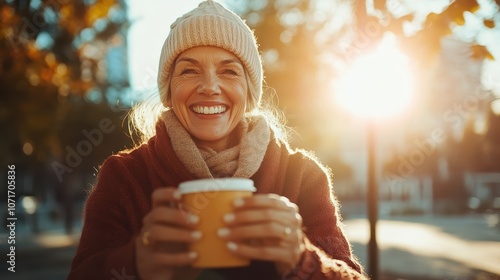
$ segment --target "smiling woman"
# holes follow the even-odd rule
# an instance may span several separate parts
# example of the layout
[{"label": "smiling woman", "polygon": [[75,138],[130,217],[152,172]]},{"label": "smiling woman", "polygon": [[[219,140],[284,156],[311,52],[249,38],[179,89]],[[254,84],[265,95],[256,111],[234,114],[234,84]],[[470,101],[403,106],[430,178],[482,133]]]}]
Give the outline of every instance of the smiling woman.
[{"label": "smiling woman", "polygon": [[[361,267],[352,253],[350,245],[342,230],[342,222],[336,199],[333,195],[330,173],[312,156],[304,151],[291,149],[286,138],[281,135],[284,130],[261,103],[263,78],[262,63],[254,34],[241,18],[215,1],[207,0],[191,11],[178,18],[171,26],[161,52],[158,75],[158,95],[152,102],[160,105],[159,110],[144,110],[146,117],[155,121],[154,128],[141,145],[108,158],[100,168],[97,183],[87,200],[85,208],[85,221],[78,250],[68,279],[111,279],[117,271],[142,279],[289,279],[294,278],[321,279],[365,279]],[[254,183],[256,194],[229,202],[231,212],[225,213],[224,226],[216,229],[219,246],[215,249],[245,260],[245,266],[233,267],[227,263],[200,269],[194,264],[203,254],[191,246],[204,239],[216,236],[215,231],[198,228],[198,224],[212,224],[216,221],[222,222],[220,216],[202,215],[184,207],[178,187],[181,183],[197,179],[207,179],[213,183],[215,178],[243,178]],[[212,196],[211,204],[205,211],[221,207]]]},{"label": "smiling woman", "polygon": [[385,36],[378,47],[374,52],[361,57],[352,64],[349,69],[341,79],[339,83],[339,88],[337,99],[340,105],[355,115],[365,118],[370,118],[383,119],[400,113],[410,105],[413,97],[413,82],[407,58],[398,48],[394,36],[387,32]]}]

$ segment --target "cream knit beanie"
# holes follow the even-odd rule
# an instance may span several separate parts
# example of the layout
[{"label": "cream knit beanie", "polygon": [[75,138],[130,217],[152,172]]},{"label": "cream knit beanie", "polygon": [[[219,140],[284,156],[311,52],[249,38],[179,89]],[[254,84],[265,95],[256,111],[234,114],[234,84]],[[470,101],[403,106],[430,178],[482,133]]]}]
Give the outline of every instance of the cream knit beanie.
[{"label": "cream knit beanie", "polygon": [[163,45],[159,65],[158,78],[157,82],[162,103],[167,107],[167,100],[169,93],[169,74],[172,66],[179,54],[190,48],[198,46],[213,46],[222,48],[232,53],[240,59],[244,66],[250,78],[250,86],[254,89],[254,92],[250,91],[248,95],[247,110],[250,111],[259,105],[262,93],[262,85],[263,73],[261,59],[259,55],[257,43],[252,31],[240,17],[233,12],[225,8],[220,4],[212,0],[208,0],[199,4],[198,7],[178,18],[170,27],[170,32]]}]

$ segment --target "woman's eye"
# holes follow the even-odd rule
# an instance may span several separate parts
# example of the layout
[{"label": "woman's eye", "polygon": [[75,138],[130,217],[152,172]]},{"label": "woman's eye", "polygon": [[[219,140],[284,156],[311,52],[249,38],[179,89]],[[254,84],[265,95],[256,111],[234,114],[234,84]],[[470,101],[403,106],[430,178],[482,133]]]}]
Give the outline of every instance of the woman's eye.
[{"label": "woman's eye", "polygon": [[190,74],[195,74],[197,73],[195,69],[194,69],[189,68],[185,69],[181,71],[181,75]]},{"label": "woman's eye", "polygon": [[230,69],[226,69],[222,72],[225,74],[234,75],[236,76],[240,74],[236,71],[237,70]]}]

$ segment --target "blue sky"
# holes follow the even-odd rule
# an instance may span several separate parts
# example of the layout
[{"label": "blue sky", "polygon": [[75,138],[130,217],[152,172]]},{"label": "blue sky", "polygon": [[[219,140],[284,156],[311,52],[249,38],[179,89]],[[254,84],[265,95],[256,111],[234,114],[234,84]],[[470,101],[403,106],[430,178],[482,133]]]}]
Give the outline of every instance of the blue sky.
[{"label": "blue sky", "polygon": [[202,1],[200,0],[184,0],[180,1],[162,0],[128,0],[129,4],[129,17],[132,22],[128,37],[129,51],[129,67],[132,89],[136,92],[140,92],[154,89],[156,85],[156,77],[159,57],[162,45],[168,34],[170,25],[176,18],[194,8]]}]

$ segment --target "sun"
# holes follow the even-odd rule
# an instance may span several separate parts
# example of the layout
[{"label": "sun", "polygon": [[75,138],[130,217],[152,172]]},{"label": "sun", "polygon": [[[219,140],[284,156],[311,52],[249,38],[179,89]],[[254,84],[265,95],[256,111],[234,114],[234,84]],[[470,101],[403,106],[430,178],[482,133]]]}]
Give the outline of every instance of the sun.
[{"label": "sun", "polygon": [[374,119],[384,119],[401,113],[408,108],[411,103],[413,96],[413,82],[408,59],[398,48],[395,36],[388,32],[384,37],[375,51],[359,58],[353,62],[345,74],[340,79],[338,86],[337,102],[343,107],[355,115],[360,117]]}]

